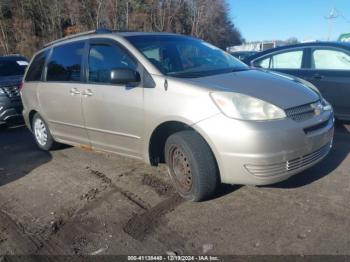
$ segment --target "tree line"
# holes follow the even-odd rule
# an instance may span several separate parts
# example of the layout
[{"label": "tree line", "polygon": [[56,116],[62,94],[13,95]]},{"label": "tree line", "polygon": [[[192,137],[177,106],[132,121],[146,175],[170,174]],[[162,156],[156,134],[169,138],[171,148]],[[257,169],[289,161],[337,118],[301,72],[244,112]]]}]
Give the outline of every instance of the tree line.
[{"label": "tree line", "polygon": [[46,43],[71,34],[99,28],[106,28],[121,31],[140,31],[171,32],[195,36],[203,39],[221,48],[241,43],[242,39],[239,31],[230,20],[228,6],[225,0],[0,0],[0,54],[20,53],[29,57]]}]

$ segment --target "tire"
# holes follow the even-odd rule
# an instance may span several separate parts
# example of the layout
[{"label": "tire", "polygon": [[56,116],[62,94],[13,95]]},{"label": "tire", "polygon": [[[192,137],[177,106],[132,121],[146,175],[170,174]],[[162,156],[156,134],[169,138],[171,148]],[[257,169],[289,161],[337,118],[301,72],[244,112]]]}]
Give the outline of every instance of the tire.
[{"label": "tire", "polygon": [[165,147],[165,160],[168,167],[169,174],[178,193],[187,200],[196,202],[205,200],[213,196],[219,184],[219,173],[216,161],[210,148],[204,139],[194,131],[187,130],[185,131],[181,131],[172,135],[167,139]]},{"label": "tire", "polygon": [[59,143],[55,142],[46,123],[42,117],[37,113],[36,113],[33,118],[32,123],[32,127],[34,138],[38,147],[42,150],[47,151],[55,149],[59,147]]}]

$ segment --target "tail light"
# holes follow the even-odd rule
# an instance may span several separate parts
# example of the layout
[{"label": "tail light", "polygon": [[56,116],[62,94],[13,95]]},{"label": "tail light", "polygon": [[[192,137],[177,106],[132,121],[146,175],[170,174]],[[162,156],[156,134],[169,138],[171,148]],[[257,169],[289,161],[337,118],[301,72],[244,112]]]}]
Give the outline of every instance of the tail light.
[{"label": "tail light", "polygon": [[20,92],[22,90],[24,82],[23,84],[23,80],[18,86]]}]

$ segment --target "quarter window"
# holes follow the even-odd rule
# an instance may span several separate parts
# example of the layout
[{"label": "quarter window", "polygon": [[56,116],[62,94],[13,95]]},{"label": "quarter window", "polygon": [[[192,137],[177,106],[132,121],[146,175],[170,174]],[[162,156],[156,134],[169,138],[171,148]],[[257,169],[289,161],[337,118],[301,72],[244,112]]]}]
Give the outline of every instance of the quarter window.
[{"label": "quarter window", "polygon": [[343,51],[333,50],[329,50],[323,49],[325,50],[316,50],[313,52],[312,59],[312,64],[313,68],[317,69],[342,70],[350,70],[350,56],[344,52]]},{"label": "quarter window", "polygon": [[82,60],[84,49],[84,42],[76,42],[62,45],[57,47],[54,47],[53,52],[50,59],[48,64],[47,75],[47,81],[53,81],[76,82],[81,82],[81,68]]},{"label": "quarter window", "polygon": [[91,46],[89,53],[89,81],[96,83],[111,83],[110,72],[114,69],[124,68],[128,68],[136,70],[137,66],[135,62],[126,52],[116,45],[100,44]]},{"label": "quarter window", "polygon": [[48,54],[48,50],[45,50],[37,55],[33,60],[33,61],[30,66],[26,75],[26,81],[40,81],[42,76],[42,72],[45,64],[46,58]]}]

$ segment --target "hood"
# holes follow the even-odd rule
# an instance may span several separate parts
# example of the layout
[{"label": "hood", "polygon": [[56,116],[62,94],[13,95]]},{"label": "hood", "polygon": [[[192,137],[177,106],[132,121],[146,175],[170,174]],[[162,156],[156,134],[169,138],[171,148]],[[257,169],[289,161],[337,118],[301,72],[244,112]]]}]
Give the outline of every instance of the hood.
[{"label": "hood", "polygon": [[23,78],[22,74],[17,76],[4,76],[0,77],[0,87],[2,86],[6,86],[19,85],[21,82]]},{"label": "hood", "polygon": [[319,95],[313,90],[297,79],[291,76],[286,76],[267,71],[251,69],[253,70],[247,70],[230,73],[191,79],[189,81],[206,87],[212,90],[242,93],[243,94],[251,96],[273,104],[283,109],[286,109],[314,102],[320,99]]}]

